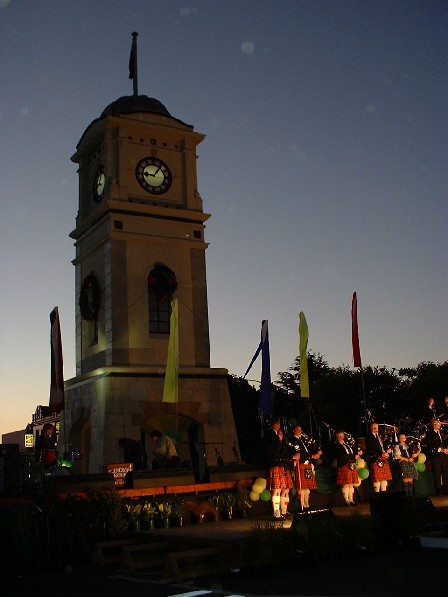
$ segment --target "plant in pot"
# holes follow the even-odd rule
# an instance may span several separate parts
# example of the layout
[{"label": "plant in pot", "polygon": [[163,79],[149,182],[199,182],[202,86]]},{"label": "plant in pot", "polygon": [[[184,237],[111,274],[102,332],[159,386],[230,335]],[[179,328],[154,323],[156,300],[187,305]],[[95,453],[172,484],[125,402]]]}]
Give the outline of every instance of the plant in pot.
[{"label": "plant in pot", "polygon": [[220,493],[217,497],[217,506],[219,510],[222,514],[224,518],[231,519],[233,518],[233,511],[236,504],[236,494],[233,492],[228,491]]},{"label": "plant in pot", "polygon": [[236,510],[240,512],[243,518],[247,518],[248,514],[248,511],[252,506],[249,495],[249,490],[244,487],[238,487],[236,491],[235,506]]},{"label": "plant in pot", "polygon": [[140,503],[135,504],[129,502],[126,506],[130,521],[135,531],[140,531],[140,527],[142,506]]},{"label": "plant in pot", "polygon": [[162,502],[158,504],[157,505],[162,522],[162,526],[165,528],[169,528],[170,524],[170,520],[172,513],[172,507],[171,503],[167,502]]},{"label": "plant in pot", "polygon": [[150,502],[144,502],[142,506],[141,513],[141,519],[144,525],[149,529],[154,529],[155,521],[155,516],[157,515],[158,511],[157,507]]},{"label": "plant in pot", "polygon": [[175,520],[179,526],[183,526],[185,523],[187,515],[187,510],[185,502],[182,500],[177,500],[172,502],[171,507],[171,513],[173,520]]}]

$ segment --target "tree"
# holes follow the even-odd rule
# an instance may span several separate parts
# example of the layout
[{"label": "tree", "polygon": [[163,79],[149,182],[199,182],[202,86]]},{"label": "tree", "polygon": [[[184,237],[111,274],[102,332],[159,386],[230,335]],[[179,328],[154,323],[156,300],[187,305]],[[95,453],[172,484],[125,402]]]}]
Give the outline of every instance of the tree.
[{"label": "tree", "polygon": [[[287,394],[292,394],[298,398],[300,397],[300,358],[298,355],[293,364],[288,370],[288,372],[280,372],[276,375],[278,379],[275,383],[278,388],[283,389]],[[323,355],[309,351],[307,356],[308,374],[309,382],[310,386],[321,377],[329,372],[330,368],[328,364],[324,359]]]}]

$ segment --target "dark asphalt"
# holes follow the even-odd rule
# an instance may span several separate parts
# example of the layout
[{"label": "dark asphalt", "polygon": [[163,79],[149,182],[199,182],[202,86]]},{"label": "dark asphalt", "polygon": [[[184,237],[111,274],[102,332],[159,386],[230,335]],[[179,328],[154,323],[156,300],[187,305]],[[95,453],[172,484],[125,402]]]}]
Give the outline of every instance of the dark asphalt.
[{"label": "dark asphalt", "polygon": [[[118,570],[118,566],[77,568],[39,574],[33,577],[23,577],[12,579],[2,579],[1,594],[6,597],[30,595],[52,597],[126,596],[133,597],[164,597],[188,594],[218,596],[224,597],[232,595],[259,596],[346,595],[410,596],[448,595],[448,582],[446,578],[448,550],[423,549],[417,540],[405,547],[390,549],[388,545],[374,553],[360,551],[350,555],[334,554],[325,561],[305,561],[300,564],[229,571],[182,584],[169,584],[159,581],[160,573],[129,573]],[[181,544],[187,537],[197,540],[238,540],[250,531],[256,520],[234,520],[151,531],[165,537],[178,537]],[[444,520],[448,521],[447,497],[433,499]],[[335,515],[350,515],[350,510],[346,508],[335,508]],[[365,503],[357,507],[357,513],[367,513]]]}]

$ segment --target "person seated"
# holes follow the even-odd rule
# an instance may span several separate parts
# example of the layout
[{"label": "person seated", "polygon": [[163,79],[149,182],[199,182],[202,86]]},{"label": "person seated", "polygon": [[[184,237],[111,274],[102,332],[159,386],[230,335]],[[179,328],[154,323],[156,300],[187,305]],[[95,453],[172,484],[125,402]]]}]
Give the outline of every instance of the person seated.
[{"label": "person seated", "polygon": [[153,443],[153,449],[154,459],[152,465],[152,469],[167,469],[180,467],[180,459],[177,450],[173,441],[169,436],[164,435],[158,430],[153,430],[149,435],[149,436]]}]

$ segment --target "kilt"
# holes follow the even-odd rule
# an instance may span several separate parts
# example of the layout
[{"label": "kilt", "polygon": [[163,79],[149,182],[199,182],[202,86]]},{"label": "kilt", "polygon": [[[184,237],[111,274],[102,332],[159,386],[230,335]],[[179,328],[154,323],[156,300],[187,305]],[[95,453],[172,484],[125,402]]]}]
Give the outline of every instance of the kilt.
[{"label": "kilt", "polygon": [[[295,467],[295,485],[297,489],[307,489],[311,490],[313,489],[317,489],[317,486],[312,466],[310,463],[306,464],[300,462],[299,467]],[[299,472],[300,470],[300,479],[299,476]],[[298,472],[297,468],[299,468]]]},{"label": "kilt", "polygon": [[416,479],[418,478],[418,474],[413,462],[404,461],[400,460],[399,463],[400,472],[402,477],[405,478],[411,478]]},{"label": "kilt", "polygon": [[336,479],[336,484],[341,485],[354,484],[360,481],[356,467],[351,471],[349,467],[349,463],[346,463],[345,465],[337,468]]},{"label": "kilt", "polygon": [[389,464],[387,460],[381,460],[384,466],[378,466],[377,460],[370,465],[370,470],[371,478],[372,482],[383,481],[388,481],[392,480],[392,475],[390,469]]},{"label": "kilt", "polygon": [[275,467],[271,467],[269,473],[269,477],[267,487],[270,491],[277,489],[291,489],[294,487],[292,477],[290,471],[282,466]]}]

